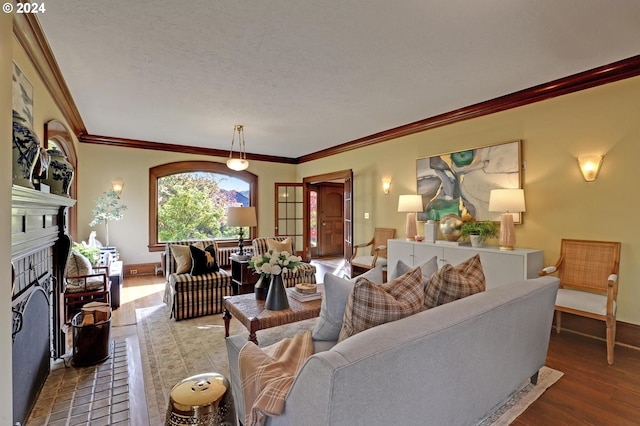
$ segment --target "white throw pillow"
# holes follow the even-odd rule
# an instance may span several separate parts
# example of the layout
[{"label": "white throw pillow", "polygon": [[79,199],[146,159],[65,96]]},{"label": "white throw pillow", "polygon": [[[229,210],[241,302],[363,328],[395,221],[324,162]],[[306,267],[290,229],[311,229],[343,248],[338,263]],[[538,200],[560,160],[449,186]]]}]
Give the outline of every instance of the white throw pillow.
[{"label": "white throw pillow", "polygon": [[369,281],[375,284],[383,284],[383,274],[382,265],[375,265],[377,266],[369,270],[362,274],[350,279],[351,282],[355,283],[357,279],[361,278],[365,278]]},{"label": "white throw pillow", "polygon": [[[438,271],[437,256],[433,256],[433,257],[417,266],[421,269],[423,287],[425,290],[429,282],[434,273]],[[396,267],[396,275],[390,279],[394,279],[410,271],[416,267],[407,266],[402,260],[398,260]]]},{"label": "white throw pillow", "polygon": [[317,322],[313,331],[313,340],[330,341],[337,341],[342,325],[347,302],[352,289],[354,285],[352,281],[343,279],[327,272],[324,277],[324,295],[321,305],[321,311]]},{"label": "white throw pillow", "polygon": [[324,279],[324,296],[322,302],[320,315],[313,332],[313,339],[319,341],[337,341],[341,329],[343,324],[344,314],[349,296],[356,280],[360,278],[365,278],[372,283],[379,284],[383,284],[383,276],[382,267],[378,265],[374,268],[361,275],[349,280],[344,279],[330,273],[326,273]]},{"label": "white throw pillow", "polygon": [[[72,250],[69,256],[67,264],[66,273],[67,277],[92,275],[93,271],[92,266],[88,258],[76,251]],[[81,285],[84,283],[84,279],[75,279],[71,278],[73,279],[68,279],[68,285]]]},{"label": "white throw pillow", "polygon": [[[186,245],[182,245],[172,244],[170,248],[172,255],[175,260],[176,264],[176,269],[175,273],[178,274],[190,273],[192,265],[190,250],[190,246]],[[197,242],[191,245],[195,247],[200,249],[204,249],[202,242]]]}]

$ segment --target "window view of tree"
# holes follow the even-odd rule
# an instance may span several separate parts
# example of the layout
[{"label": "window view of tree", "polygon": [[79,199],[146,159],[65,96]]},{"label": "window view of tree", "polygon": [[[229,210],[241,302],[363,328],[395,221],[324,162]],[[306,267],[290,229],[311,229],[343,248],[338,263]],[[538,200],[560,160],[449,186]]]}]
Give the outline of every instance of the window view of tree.
[{"label": "window view of tree", "polygon": [[200,239],[212,239],[237,238],[237,227],[226,227],[226,208],[230,206],[248,206],[250,186],[248,182],[221,174],[206,172],[191,172],[174,174],[157,178],[158,224],[158,242]]}]

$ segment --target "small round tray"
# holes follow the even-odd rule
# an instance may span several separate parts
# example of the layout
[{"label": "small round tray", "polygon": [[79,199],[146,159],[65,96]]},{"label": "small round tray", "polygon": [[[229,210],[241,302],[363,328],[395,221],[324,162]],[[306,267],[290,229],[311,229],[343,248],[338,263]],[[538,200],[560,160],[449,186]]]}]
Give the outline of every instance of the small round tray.
[{"label": "small round tray", "polygon": [[304,283],[300,284],[296,284],[295,288],[297,292],[304,294],[313,294],[317,292],[317,285],[315,284],[311,284]]}]

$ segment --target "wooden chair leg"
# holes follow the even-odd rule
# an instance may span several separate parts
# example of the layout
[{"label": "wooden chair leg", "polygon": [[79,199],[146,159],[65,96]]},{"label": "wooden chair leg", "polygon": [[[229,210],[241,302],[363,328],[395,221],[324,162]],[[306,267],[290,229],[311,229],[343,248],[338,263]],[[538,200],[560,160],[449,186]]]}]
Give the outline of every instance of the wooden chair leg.
[{"label": "wooden chair leg", "polygon": [[561,311],[556,310],[555,313],[556,331],[558,333],[560,333],[561,327]]},{"label": "wooden chair leg", "polygon": [[609,365],[612,365],[614,361],[615,333],[616,335],[616,320],[608,321],[607,322],[606,336],[607,344],[607,361]]}]

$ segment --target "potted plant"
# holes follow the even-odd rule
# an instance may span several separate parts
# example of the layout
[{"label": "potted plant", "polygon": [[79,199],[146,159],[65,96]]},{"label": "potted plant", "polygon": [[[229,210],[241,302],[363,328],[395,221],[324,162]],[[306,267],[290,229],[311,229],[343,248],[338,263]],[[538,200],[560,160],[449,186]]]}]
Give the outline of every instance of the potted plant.
[{"label": "potted plant", "polygon": [[100,222],[104,222],[105,230],[105,246],[109,248],[109,234],[108,225],[109,221],[117,221],[122,219],[124,210],[126,210],[127,206],[120,203],[120,199],[117,193],[111,189],[104,192],[104,196],[97,199],[96,202],[96,209],[90,211],[93,216],[94,214],[94,218],[90,223],[91,228]]},{"label": "potted plant", "polygon": [[84,241],[81,243],[73,242],[73,250],[76,251],[89,259],[91,265],[95,266],[99,264],[100,258],[100,251],[98,247],[90,246]]},{"label": "potted plant", "polygon": [[486,221],[477,221],[473,220],[464,223],[461,227],[461,234],[464,239],[469,236],[472,246],[477,247],[483,246],[486,238],[493,238],[498,236],[498,228],[494,222]]}]

